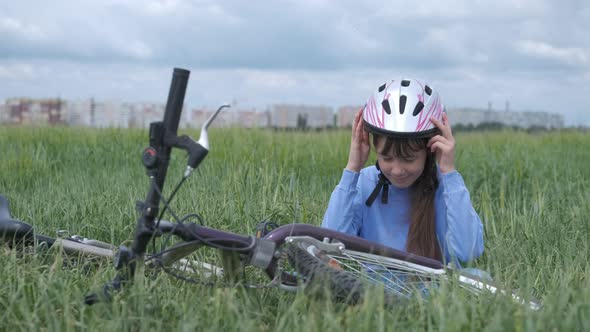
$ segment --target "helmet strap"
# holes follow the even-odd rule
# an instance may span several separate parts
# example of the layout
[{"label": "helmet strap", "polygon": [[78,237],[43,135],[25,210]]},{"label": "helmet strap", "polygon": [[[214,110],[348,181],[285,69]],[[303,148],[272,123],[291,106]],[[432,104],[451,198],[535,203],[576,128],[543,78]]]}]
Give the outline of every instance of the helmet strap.
[{"label": "helmet strap", "polygon": [[391,183],[385,176],[381,171],[377,160],[376,163],[376,167],[379,171],[377,184],[375,188],[365,203],[367,206],[371,206],[380,192],[382,192],[381,200],[383,204],[387,204],[388,200],[388,196],[389,186]]}]

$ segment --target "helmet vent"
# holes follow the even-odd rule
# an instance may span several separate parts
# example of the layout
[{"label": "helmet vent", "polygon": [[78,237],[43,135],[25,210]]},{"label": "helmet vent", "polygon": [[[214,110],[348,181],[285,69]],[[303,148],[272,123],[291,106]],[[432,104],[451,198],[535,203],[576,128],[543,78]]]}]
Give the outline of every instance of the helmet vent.
[{"label": "helmet vent", "polygon": [[389,101],[387,99],[382,101],[382,106],[385,111],[387,114],[391,114],[391,111]]},{"label": "helmet vent", "polygon": [[381,92],[386,88],[386,84],[385,83],[378,88],[378,92]]},{"label": "helmet vent", "polygon": [[407,87],[410,86],[410,81],[408,80],[403,80],[402,79],[401,84],[403,87]]},{"label": "helmet vent", "polygon": [[413,116],[415,116],[419,114],[421,112],[424,107],[424,106],[423,102],[418,102],[413,112]]},{"label": "helmet vent", "polygon": [[404,112],[407,99],[407,96],[403,95],[401,96],[400,97],[400,102],[399,100],[400,106],[400,114],[403,114]]},{"label": "helmet vent", "polygon": [[427,85],[426,84],[425,89],[426,94],[428,94],[430,96],[432,93],[432,89]]}]

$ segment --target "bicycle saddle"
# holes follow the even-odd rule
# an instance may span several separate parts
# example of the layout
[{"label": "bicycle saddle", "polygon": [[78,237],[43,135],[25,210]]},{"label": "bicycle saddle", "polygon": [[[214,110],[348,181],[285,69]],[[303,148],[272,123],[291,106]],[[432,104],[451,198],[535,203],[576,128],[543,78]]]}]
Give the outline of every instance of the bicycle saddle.
[{"label": "bicycle saddle", "polygon": [[5,242],[5,241],[18,243],[24,240],[26,242],[30,242],[34,240],[34,236],[33,227],[30,225],[21,221],[12,218],[10,214],[9,202],[4,196],[0,195],[0,241]]}]

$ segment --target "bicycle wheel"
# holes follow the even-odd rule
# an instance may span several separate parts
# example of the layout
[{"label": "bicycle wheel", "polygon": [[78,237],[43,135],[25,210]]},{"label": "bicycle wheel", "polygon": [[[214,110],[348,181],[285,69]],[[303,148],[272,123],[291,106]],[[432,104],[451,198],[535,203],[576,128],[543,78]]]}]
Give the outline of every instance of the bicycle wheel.
[{"label": "bicycle wheel", "polygon": [[392,258],[340,248],[325,246],[318,242],[300,239],[289,246],[287,253],[291,263],[299,273],[305,277],[304,283],[309,286],[314,285],[327,288],[336,300],[344,301],[352,304],[360,302],[365,296],[368,287],[379,287],[383,289],[386,304],[397,304],[405,302],[413,296],[421,296],[424,300],[428,300],[429,291],[443,280],[456,281],[458,285],[469,293],[476,296],[485,293],[504,295],[510,296],[514,301],[535,310],[540,309],[542,305],[540,301],[533,299],[525,299],[514,292],[507,291],[489,281],[451,269],[436,269]]},{"label": "bicycle wheel", "polygon": [[308,286],[326,287],[335,299],[353,304],[362,301],[370,288],[382,288],[384,292],[384,300],[386,304],[400,304],[405,302],[413,296],[426,293],[431,283],[444,275],[445,271],[441,269],[434,269],[396,259],[344,249],[340,250],[327,250],[320,248],[312,242],[298,241],[289,246],[287,252],[290,262],[300,274],[304,276],[304,283]]}]

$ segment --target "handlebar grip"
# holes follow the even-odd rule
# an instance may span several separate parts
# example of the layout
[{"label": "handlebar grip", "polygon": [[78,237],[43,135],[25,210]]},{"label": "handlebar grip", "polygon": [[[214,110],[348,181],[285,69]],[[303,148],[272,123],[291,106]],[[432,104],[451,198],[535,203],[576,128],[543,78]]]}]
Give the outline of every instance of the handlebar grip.
[{"label": "handlebar grip", "polygon": [[179,68],[174,68],[171,84],[168,97],[164,117],[164,126],[168,134],[176,135],[181,115],[187,85],[190,73],[188,70]]}]

